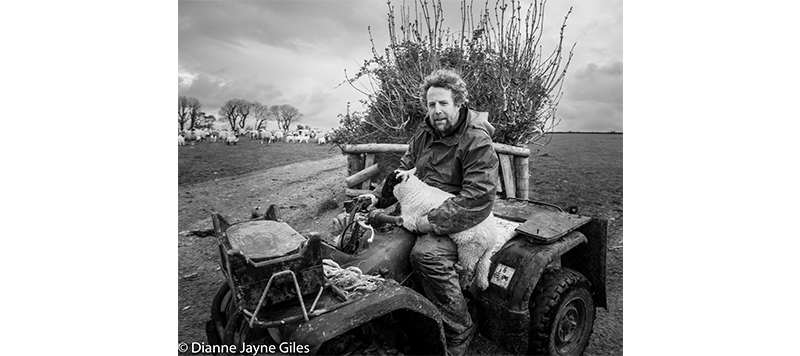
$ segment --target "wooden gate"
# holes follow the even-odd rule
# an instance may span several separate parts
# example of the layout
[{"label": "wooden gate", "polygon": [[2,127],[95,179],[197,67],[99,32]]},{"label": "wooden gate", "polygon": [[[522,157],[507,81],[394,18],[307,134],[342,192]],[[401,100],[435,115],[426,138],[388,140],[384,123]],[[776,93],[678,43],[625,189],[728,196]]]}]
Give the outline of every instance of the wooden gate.
[{"label": "wooden gate", "polygon": [[[363,194],[372,192],[371,179],[379,173],[378,165],[375,161],[375,154],[380,153],[389,153],[404,154],[408,148],[408,144],[374,144],[345,145],[343,152],[348,158],[348,176],[345,180],[345,192],[348,197],[353,197]],[[507,198],[529,199],[529,163],[530,149],[518,147],[497,143],[492,144],[498,156],[499,162],[498,182],[497,183],[498,193]]]}]

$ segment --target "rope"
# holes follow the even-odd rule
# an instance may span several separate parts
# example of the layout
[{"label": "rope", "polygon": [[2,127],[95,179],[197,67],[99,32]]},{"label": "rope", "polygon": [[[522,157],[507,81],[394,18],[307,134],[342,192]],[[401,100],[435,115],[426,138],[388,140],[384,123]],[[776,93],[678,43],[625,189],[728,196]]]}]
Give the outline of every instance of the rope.
[{"label": "rope", "polygon": [[323,268],[325,276],[329,282],[343,290],[348,298],[354,294],[361,292],[375,292],[378,288],[378,283],[386,281],[385,279],[377,276],[365,275],[358,267],[352,266],[345,268],[341,268],[335,261],[328,259],[323,259]]}]

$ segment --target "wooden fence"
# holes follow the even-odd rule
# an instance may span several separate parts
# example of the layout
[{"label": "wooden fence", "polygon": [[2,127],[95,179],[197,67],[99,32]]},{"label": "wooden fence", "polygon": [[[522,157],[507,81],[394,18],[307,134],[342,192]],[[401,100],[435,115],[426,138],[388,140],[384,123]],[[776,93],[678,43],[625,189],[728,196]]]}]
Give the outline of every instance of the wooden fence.
[{"label": "wooden fence", "polygon": [[[370,184],[372,178],[379,173],[378,165],[375,161],[375,153],[394,153],[403,154],[409,148],[407,144],[375,144],[346,145],[343,150],[348,160],[348,175],[345,179],[345,192],[348,197],[353,197],[372,191]],[[529,199],[529,163],[530,149],[518,147],[497,143],[492,143],[500,161],[497,186],[499,192],[507,198]]]}]

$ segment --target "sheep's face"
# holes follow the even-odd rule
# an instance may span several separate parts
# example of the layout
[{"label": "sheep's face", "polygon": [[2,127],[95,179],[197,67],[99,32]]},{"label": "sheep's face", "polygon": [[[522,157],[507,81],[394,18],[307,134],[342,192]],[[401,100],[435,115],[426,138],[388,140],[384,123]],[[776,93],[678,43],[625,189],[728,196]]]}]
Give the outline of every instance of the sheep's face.
[{"label": "sheep's face", "polygon": [[396,186],[408,180],[410,176],[415,173],[416,169],[413,169],[409,171],[396,170],[391,173],[386,177],[385,181],[381,195],[383,199],[390,199],[394,194],[394,190]]}]

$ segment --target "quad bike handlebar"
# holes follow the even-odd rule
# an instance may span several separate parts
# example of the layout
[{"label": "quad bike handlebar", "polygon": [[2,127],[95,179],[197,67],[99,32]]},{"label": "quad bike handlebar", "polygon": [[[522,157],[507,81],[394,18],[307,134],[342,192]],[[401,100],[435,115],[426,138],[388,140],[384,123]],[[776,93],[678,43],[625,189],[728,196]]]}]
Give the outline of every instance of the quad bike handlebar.
[{"label": "quad bike handlebar", "polygon": [[403,222],[402,217],[398,216],[393,216],[388,214],[383,210],[379,209],[375,209],[368,213],[367,218],[367,224],[371,225],[380,226],[386,224],[392,224],[398,226],[402,226]]}]

